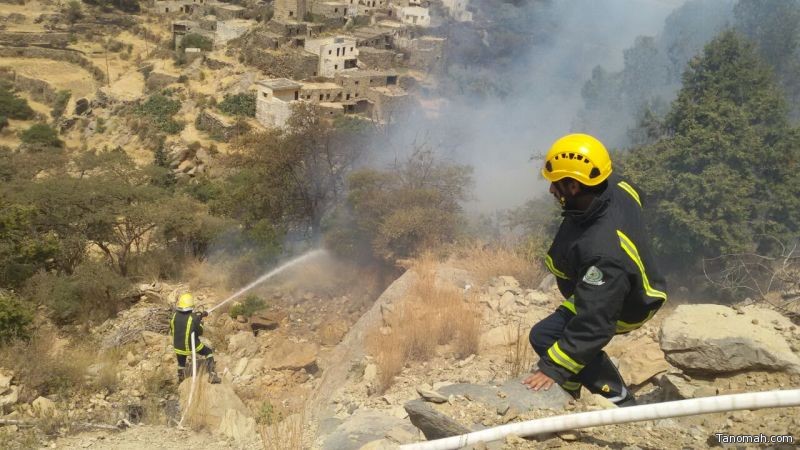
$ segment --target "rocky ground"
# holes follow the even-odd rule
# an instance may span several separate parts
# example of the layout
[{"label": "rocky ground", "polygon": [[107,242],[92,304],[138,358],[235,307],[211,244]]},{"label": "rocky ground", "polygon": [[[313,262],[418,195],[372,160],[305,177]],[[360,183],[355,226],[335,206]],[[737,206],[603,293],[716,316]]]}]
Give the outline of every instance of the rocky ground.
[{"label": "rocky ground", "polygon": [[[270,307],[246,319],[222,314],[210,317],[208,337],[216,349],[224,383],[214,386],[202,383],[197,395],[199,407],[186,423],[196,431],[176,430],[181,402],[186,403],[188,381],[179,390],[174,382],[174,363],[163,324],[134,329],[166,306],[159,302],[167,288],[154,286],[155,295],[147,297],[119,318],[94,330],[104,344],[120,343],[127,350],[120,358],[120,378],[128,388],[86,399],[38,399],[29,404],[10,401],[24,381],[8,375],[0,379],[0,400],[10,412],[3,419],[31,420],[52,407],[66,409],[74,420],[130,425],[125,431],[96,430],[59,437],[49,443],[58,448],[141,448],[193,443],[204,448],[260,448],[268,445],[259,434],[262,425],[288,418],[307,422],[304,447],[334,449],[378,448],[456,434],[519,421],[615,407],[603,399],[585,392],[577,402],[557,388],[537,393],[526,390],[518,381],[536,365],[526,342],[528,327],[551,312],[559,300],[551,281],[533,289],[522,287],[511,277],[496,277],[484,286],[475,286],[463,270],[440,270],[442,280],[465,290],[465,298],[480,305],[483,320],[480,352],[458,360],[443,345],[433,360],[405,367],[388,391],[377,393],[376,382],[379,367],[363,350],[365,328],[381,324],[415,274],[401,276],[369,309],[366,303],[353,307],[353,299],[345,297],[323,298],[312,292],[272,293]],[[643,403],[789,388],[800,385],[800,331],[790,320],[774,310],[758,305],[738,306],[698,305],[669,305],[640,330],[615,338],[607,349]],[[715,434],[792,434],[800,424],[798,407],[713,414],[577,430],[528,440],[513,436],[487,445],[491,448],[691,448],[717,445]],[[168,425],[154,425],[140,415],[155,403],[160,405]],[[160,373],[164,388],[159,397],[144,383]],[[10,424],[0,429],[9,436],[24,437],[25,429]]]}]

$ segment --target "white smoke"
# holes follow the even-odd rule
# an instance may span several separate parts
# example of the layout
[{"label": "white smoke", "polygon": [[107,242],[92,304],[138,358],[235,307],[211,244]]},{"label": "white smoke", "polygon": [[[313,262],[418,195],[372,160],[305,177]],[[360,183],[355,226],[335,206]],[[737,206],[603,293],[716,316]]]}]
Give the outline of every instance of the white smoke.
[{"label": "white smoke", "polygon": [[[527,200],[546,192],[547,186],[539,174],[540,160],[531,160],[535,155],[544,153],[558,136],[574,131],[573,122],[582,104],[581,88],[595,66],[600,65],[611,71],[622,69],[623,50],[631,45],[638,35],[655,35],[660,32],[669,13],[684,2],[680,0],[572,0],[537,3],[538,13],[545,14],[556,27],[545,42],[533,44],[527,54],[514,55],[513,85],[507,98],[486,100],[477,104],[473,101],[456,99],[446,103],[436,120],[417,114],[407,123],[387,152],[393,158],[413,140],[425,140],[442,149],[447,159],[474,167],[475,199],[467,207],[473,213],[489,213],[519,206]],[[603,141],[603,132],[598,132],[597,137]],[[472,0],[490,2],[495,0]]]}]

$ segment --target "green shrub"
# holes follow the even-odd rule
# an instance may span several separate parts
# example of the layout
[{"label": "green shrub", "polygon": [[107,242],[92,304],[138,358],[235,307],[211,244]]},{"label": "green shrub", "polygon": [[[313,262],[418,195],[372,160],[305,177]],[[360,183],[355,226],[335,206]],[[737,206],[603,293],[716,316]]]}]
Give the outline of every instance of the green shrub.
[{"label": "green shrub", "polygon": [[34,118],[35,113],[26,100],[18,97],[4,86],[4,87],[0,87],[0,116],[4,116],[11,119],[22,120],[29,120]]},{"label": "green shrub", "polygon": [[228,115],[235,116],[242,116],[255,117],[256,109],[256,98],[254,94],[248,93],[240,93],[242,94],[230,95],[226,95],[224,99],[218,106],[219,110]]},{"label": "green shrub", "polygon": [[269,400],[265,400],[261,405],[259,409],[258,414],[256,418],[256,422],[263,425],[272,425],[281,422],[284,418],[284,413],[281,411],[277,411],[276,409]]},{"label": "green shrub", "polygon": [[54,147],[59,148],[63,146],[63,142],[58,137],[57,131],[48,125],[41,123],[36,123],[20,134],[22,142],[30,145],[48,147]]},{"label": "green shrub", "polygon": [[28,306],[23,303],[14,295],[8,292],[0,290],[0,344],[4,344],[15,339],[26,338],[30,335],[28,328],[32,321],[32,312]]},{"label": "green shrub", "polygon": [[108,50],[115,53],[122,51],[125,47],[125,44],[122,42],[114,40],[113,40],[108,43]]},{"label": "green shrub", "polygon": [[65,90],[61,90],[56,94],[56,98],[51,112],[51,116],[56,119],[60,118],[64,113],[71,97],[71,91]]},{"label": "green shrub", "polygon": [[181,52],[187,48],[198,48],[205,51],[211,51],[213,46],[213,42],[209,39],[205,37],[198,34],[192,33],[185,35],[180,45]]},{"label": "green shrub", "polygon": [[104,264],[90,262],[79,265],[72,275],[64,275],[42,272],[35,275],[27,282],[26,292],[36,304],[46,305],[50,310],[50,316],[53,321],[61,325],[79,322],[101,321],[113,316],[120,309],[122,296],[129,286],[129,282]]},{"label": "green shrub", "polygon": [[249,295],[242,302],[233,304],[235,305],[229,309],[229,314],[233,319],[239,316],[250,317],[257,312],[265,308],[266,305],[263,299],[254,295]]},{"label": "green shrub", "polygon": [[6,116],[0,115],[0,131],[6,128],[9,124],[8,119]]},{"label": "green shrub", "polygon": [[71,24],[73,24],[84,17],[80,1],[76,0],[71,0],[62,11],[66,17],[67,21]]},{"label": "green shrub", "polygon": [[166,95],[160,94],[153,94],[142,104],[136,108],[136,114],[148,120],[154,127],[163,132],[169,134],[175,134],[181,131],[185,125],[176,121],[172,117],[181,109],[181,102]]}]

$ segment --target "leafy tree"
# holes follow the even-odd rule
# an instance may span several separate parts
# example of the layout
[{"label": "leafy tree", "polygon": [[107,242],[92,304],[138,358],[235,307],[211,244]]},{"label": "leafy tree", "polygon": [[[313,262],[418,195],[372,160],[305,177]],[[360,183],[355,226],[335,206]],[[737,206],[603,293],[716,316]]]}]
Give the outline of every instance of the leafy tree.
[{"label": "leafy tree", "polygon": [[234,95],[226,95],[223,101],[219,103],[218,108],[226,114],[233,116],[242,116],[255,117],[256,109],[256,98],[254,94],[250,93],[241,93]]},{"label": "leafy tree", "polygon": [[33,314],[28,307],[14,294],[0,289],[0,344],[4,344],[16,339],[25,338],[29,336],[29,332],[28,328],[32,321]]},{"label": "leafy tree", "polygon": [[207,208],[183,194],[171,192],[156,185],[152,180],[161,173],[151,167],[139,169],[121,149],[100,152],[92,151],[82,153],[73,160],[68,171],[32,180],[14,192],[12,200],[17,204],[28,205],[35,210],[36,225],[52,233],[58,238],[59,248],[54,264],[61,272],[70,273],[85,259],[87,246],[92,246],[103,255],[109,267],[124,276],[129,275],[132,268],[139,267],[142,259],[156,251],[172,250],[174,258],[186,254],[200,256],[223,225],[208,216]]},{"label": "leafy tree", "polygon": [[375,256],[388,262],[414,255],[421,249],[452,241],[456,238],[463,224],[461,202],[467,199],[471,178],[471,167],[446,164],[435,159],[432,150],[418,147],[407,160],[396,164],[388,170],[361,169],[348,176],[349,189],[347,203],[355,233],[334,228],[330,236],[336,240],[335,244],[346,253],[356,249],[361,241],[369,244]]},{"label": "leafy tree", "polygon": [[756,43],[760,55],[773,69],[781,85],[785,90],[795,118],[800,116],[800,108],[797,103],[800,99],[800,81],[797,76],[800,71],[800,1],[796,0],[773,1],[763,0],[739,0],[734,9],[736,21],[736,28]]},{"label": "leafy tree", "polygon": [[731,1],[692,0],[686,2],[674,11],[665,20],[663,30],[657,37],[638,36],[632,46],[623,52],[624,66],[620,72],[611,72],[601,67],[594,68],[590,79],[586,81],[582,90],[584,105],[577,118],[578,127],[588,132],[603,135],[605,144],[611,147],[628,146],[631,134],[628,130],[635,127],[647,110],[656,117],[666,114],[666,108],[657,108],[672,100],[680,85],[680,77],[689,61],[721,30],[728,25],[732,7]]},{"label": "leafy tree", "polygon": [[65,90],[59,90],[54,101],[53,109],[51,111],[51,116],[55,119],[59,119],[64,113],[71,97],[71,91]]},{"label": "leafy tree", "polygon": [[48,125],[41,123],[37,123],[21,133],[20,136],[22,142],[36,148],[60,148],[63,146],[63,142],[59,139],[57,131]]},{"label": "leafy tree", "polygon": [[83,18],[83,14],[80,1],[76,0],[72,0],[64,7],[64,13],[68,22],[72,24]]},{"label": "leafy tree", "polygon": [[13,93],[4,87],[0,87],[0,116],[4,116],[11,119],[22,120],[29,120],[34,118],[35,113],[29,105],[26,100],[18,97]]},{"label": "leafy tree", "polygon": [[229,176],[218,206],[229,216],[241,221],[246,228],[270,229],[269,234],[282,232],[281,226],[286,225],[286,230],[313,237],[319,237],[323,218],[344,196],[344,183],[346,175],[367,146],[368,130],[358,122],[335,125],[321,118],[316,106],[305,102],[295,106],[285,129],[247,135],[238,141],[229,165],[236,168]]},{"label": "leafy tree", "polygon": [[35,210],[29,206],[10,203],[4,200],[0,200],[0,287],[15,288],[21,286],[23,282],[38,270],[49,266],[48,261],[56,256],[59,250],[58,242],[56,236],[37,227]]},{"label": "leafy tree", "polygon": [[138,13],[141,9],[139,0],[81,0],[88,5],[98,6],[105,11],[110,11],[114,9],[130,13]]},{"label": "leafy tree", "polygon": [[211,51],[213,48],[213,42],[209,39],[201,35],[194,33],[190,33],[185,35],[181,41],[180,47],[180,51],[183,51],[187,48],[198,48],[205,51]]},{"label": "leafy tree", "polygon": [[78,266],[72,274],[61,274],[50,272],[41,272],[32,277],[26,285],[25,293],[35,304],[48,306],[50,318],[58,324],[64,325],[78,321],[104,320],[114,315],[124,306],[121,301],[125,293],[130,287],[129,281],[112,270],[106,265],[94,262],[85,262]]},{"label": "leafy tree", "polygon": [[650,195],[649,219],[655,232],[657,252],[669,256],[675,268],[704,256],[735,252],[763,250],[767,235],[783,240],[795,232],[800,221],[800,186],[797,169],[800,153],[798,132],[787,127],[787,108],[779,88],[774,84],[771,72],[758,57],[754,48],[734,32],[726,31],[707,45],[701,57],[691,61],[683,79],[683,87],[663,124],[665,137],[653,144],[635,149],[620,161],[629,175]]}]

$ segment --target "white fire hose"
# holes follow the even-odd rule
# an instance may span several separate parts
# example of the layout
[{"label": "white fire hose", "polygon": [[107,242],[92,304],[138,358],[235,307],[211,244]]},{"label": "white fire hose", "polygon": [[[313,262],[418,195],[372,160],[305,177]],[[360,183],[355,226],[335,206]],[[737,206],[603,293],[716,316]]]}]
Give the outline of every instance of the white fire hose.
[{"label": "white fire hose", "polygon": [[186,406],[182,414],[181,419],[178,425],[178,428],[182,428],[182,425],[189,410],[190,409],[196,384],[196,376],[197,366],[196,355],[195,334],[193,331],[190,336],[191,343],[192,361],[192,380],[190,388],[190,391]]},{"label": "white fire hose", "polygon": [[717,396],[611,409],[559,416],[509,424],[452,437],[400,446],[404,450],[443,450],[456,449],[480,442],[488,442],[501,439],[509,435],[528,436],[599,426],[684,416],[741,410],[781,407],[800,406],[800,389],[793,389]]}]

